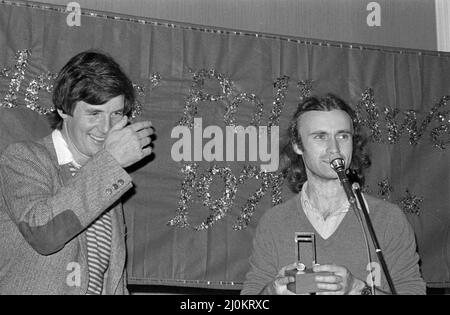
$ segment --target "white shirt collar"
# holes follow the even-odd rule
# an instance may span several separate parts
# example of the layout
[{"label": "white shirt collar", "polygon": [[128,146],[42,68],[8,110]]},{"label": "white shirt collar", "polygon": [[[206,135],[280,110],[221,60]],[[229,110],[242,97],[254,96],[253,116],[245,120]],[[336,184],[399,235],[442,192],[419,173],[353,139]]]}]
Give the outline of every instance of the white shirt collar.
[{"label": "white shirt collar", "polygon": [[58,163],[60,165],[62,165],[70,163],[74,164],[77,168],[81,166],[74,160],[73,155],[69,149],[67,143],[64,138],[60,130],[56,129],[52,132],[52,138],[57,157]]},{"label": "white shirt collar", "polygon": [[[312,205],[312,204],[306,192],[308,183],[307,181],[303,184],[301,192],[301,201],[302,207],[306,210],[308,210],[313,211],[318,213]],[[345,213],[349,211],[350,205],[348,201],[346,200],[339,209],[338,209],[332,214],[334,215],[340,213]]]},{"label": "white shirt collar", "polygon": [[[306,193],[307,186],[307,182],[305,182],[300,193],[300,200],[302,208],[306,216],[318,234],[324,239],[328,239],[337,229],[344,218],[346,214],[350,209],[350,204],[347,200],[338,210],[331,215],[325,220],[323,218],[316,209],[314,209]],[[362,196],[363,200],[369,213],[369,209],[363,194]],[[357,207],[360,207],[359,202]]]},{"label": "white shirt collar", "polygon": [[303,185],[302,190],[300,194],[301,205],[306,216],[318,234],[324,239],[328,239],[337,229],[344,218],[346,214],[349,210],[349,201],[345,202],[342,206],[325,219],[323,217],[318,210],[314,208],[306,193],[307,185],[307,181]]}]

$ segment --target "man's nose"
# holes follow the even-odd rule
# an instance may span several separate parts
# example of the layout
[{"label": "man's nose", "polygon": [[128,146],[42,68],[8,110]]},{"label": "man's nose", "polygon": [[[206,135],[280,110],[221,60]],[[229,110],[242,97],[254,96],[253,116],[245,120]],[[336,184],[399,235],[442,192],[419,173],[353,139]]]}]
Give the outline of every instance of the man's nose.
[{"label": "man's nose", "polygon": [[328,142],[328,147],[327,149],[329,153],[340,153],[339,143],[338,142],[336,138],[333,137],[332,136]]},{"label": "man's nose", "polygon": [[102,133],[107,134],[111,127],[111,121],[110,117],[106,117],[106,116],[101,119],[99,128]]}]

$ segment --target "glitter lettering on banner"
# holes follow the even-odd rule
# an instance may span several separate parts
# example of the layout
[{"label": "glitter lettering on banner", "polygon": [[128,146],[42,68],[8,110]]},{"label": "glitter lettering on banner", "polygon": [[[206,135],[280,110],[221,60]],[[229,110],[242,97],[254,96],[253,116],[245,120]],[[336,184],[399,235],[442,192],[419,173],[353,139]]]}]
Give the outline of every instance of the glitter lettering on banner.
[{"label": "glitter lettering on banner", "polygon": [[[434,122],[440,125],[431,129],[429,133],[431,143],[438,149],[445,150],[450,141],[450,110],[439,111],[448,108],[448,103],[450,96],[443,96],[426,114],[421,123],[418,118],[418,112],[414,110],[408,110],[403,112],[404,118],[402,123],[398,118],[400,111],[397,109],[393,109],[388,107],[382,108],[376,104],[373,90],[369,88],[364,91],[361,99],[356,106],[357,121],[371,132],[371,139],[373,142],[394,144],[398,142],[405,131],[409,134],[409,143],[414,146],[418,144],[419,140],[423,138],[427,128]],[[384,115],[384,119],[380,116]]]},{"label": "glitter lettering on banner", "polygon": [[[263,104],[255,94],[239,92],[235,87],[232,81],[214,69],[207,70],[202,68],[201,70],[194,72],[190,70],[193,74],[193,82],[189,91],[189,94],[185,100],[183,116],[179,122],[179,125],[193,128],[194,124],[194,119],[198,113],[198,103],[207,101],[212,102],[223,101],[227,103],[226,112],[224,116],[224,123],[228,126],[234,126],[236,122],[236,113],[239,106],[244,101],[255,104],[255,110],[250,125],[259,126],[260,124],[263,108]],[[217,80],[221,88],[221,93],[215,94],[210,94],[206,92],[204,88],[205,84],[205,80]]]},{"label": "glitter lettering on banner", "polygon": [[[281,197],[281,187],[283,180],[281,173],[260,171],[257,167],[246,165],[242,170],[237,180],[229,167],[219,167],[215,165],[208,169],[203,174],[199,174],[198,164],[195,163],[185,164],[181,171],[184,176],[182,184],[181,193],[178,203],[177,215],[168,222],[168,226],[189,227],[197,231],[208,229],[215,223],[222,219],[231,211],[238,187],[243,184],[248,179],[252,178],[261,179],[261,187],[249,198],[241,209],[240,215],[233,226],[233,230],[240,230],[247,227],[258,203],[268,190],[272,189],[272,205],[274,206],[282,202]],[[188,209],[194,200],[194,191],[201,198],[203,205],[209,208],[211,212],[209,216],[202,222],[199,225],[193,226],[189,223],[188,217],[189,213]],[[210,188],[213,176],[220,176],[224,181],[225,187],[221,198],[217,200],[211,201]]]},{"label": "glitter lettering on banner", "polygon": [[52,93],[54,79],[55,80],[58,75],[48,72],[45,74],[40,74],[37,79],[32,79],[26,90],[25,97],[25,103],[26,107],[32,110],[37,112],[42,115],[48,114],[54,110],[53,105],[52,107],[44,108],[39,105],[39,91],[43,89],[48,93]]},{"label": "glitter lettering on banner", "polygon": [[15,60],[16,62],[13,69],[9,68],[5,68],[0,71],[0,77],[11,78],[9,83],[8,90],[5,96],[0,98],[0,107],[13,108],[18,105],[17,100],[18,96],[17,95],[20,89],[22,82],[25,77],[25,72],[28,66],[28,61],[31,55],[31,50],[20,50],[15,55]]},{"label": "glitter lettering on banner", "polygon": [[[169,221],[169,225],[182,227],[191,226],[188,220],[188,208],[195,194],[203,199],[203,203],[212,212],[203,222],[193,228],[197,230],[207,229],[231,211],[236,191],[246,180],[253,178],[261,181],[261,187],[250,196],[241,208],[233,229],[238,230],[247,227],[256,210],[258,204],[268,191],[272,191],[272,206],[282,202],[281,189],[284,179],[279,173],[265,172],[252,165],[244,164],[238,176],[234,175],[228,167],[213,166],[202,172],[197,163],[182,165],[181,172],[184,177],[182,184],[176,217]],[[406,132],[410,145],[415,146],[427,136],[434,148],[445,150],[450,142],[450,111],[448,107],[449,95],[444,96],[425,113],[414,110],[401,111],[397,108],[387,107],[382,108],[375,101],[374,92],[371,88],[367,88],[356,105],[357,121],[370,130],[372,142],[396,144]],[[249,125],[259,127],[263,118],[263,103],[257,95],[238,89],[231,79],[214,69],[192,71],[192,84],[185,100],[183,115],[177,124],[194,129],[194,119],[198,114],[198,107],[201,102],[223,102],[226,106],[223,119],[226,126],[236,126],[237,112],[245,101],[254,109]],[[29,109],[43,115],[52,111],[54,107],[44,107],[40,104],[39,92],[51,93],[56,75],[50,72],[41,73],[35,78],[31,78],[25,90],[23,102],[19,101],[19,93],[22,88],[32,51],[26,49],[15,53],[14,66],[0,68],[0,79],[7,78],[8,82],[6,94],[0,96],[0,107],[13,108],[23,104]],[[273,81],[274,92],[272,108],[267,118],[267,126],[278,126],[280,117],[284,108],[290,80],[289,76],[281,76]],[[132,120],[141,115],[146,94],[146,88],[153,89],[161,83],[160,73],[154,73],[147,80],[146,85],[133,84],[137,95],[132,111]],[[212,201],[209,190],[212,181],[215,176],[221,177],[225,184],[225,191],[220,199]],[[402,199],[404,212],[418,214],[421,199],[411,195],[407,191],[407,196]],[[314,81],[308,79],[297,82],[297,90],[300,101],[311,95]],[[385,182],[381,182],[380,187],[382,199],[389,198],[392,188]],[[216,83],[220,84],[220,91],[215,94],[208,93],[205,88],[205,83]]]},{"label": "glitter lettering on banner", "polygon": [[[180,170],[184,177],[176,216],[167,223],[172,226],[185,227],[191,227],[195,230],[205,230],[221,219],[231,210],[233,201],[237,188],[250,178],[261,180],[262,185],[254,194],[250,196],[242,207],[233,229],[238,230],[247,227],[256,209],[258,203],[271,187],[272,191],[272,204],[275,205],[282,202],[281,195],[281,189],[284,179],[279,173],[260,172],[256,167],[249,165],[244,165],[239,176],[235,177],[229,168],[222,168],[215,165],[207,170],[205,174],[199,175],[201,171],[197,163],[184,165]],[[375,102],[373,89],[366,89],[356,108],[358,122],[369,129],[372,134],[372,141],[393,144],[398,142],[404,131],[408,131],[411,145],[415,145],[422,137],[428,125],[433,121],[437,120],[441,125],[432,129],[430,135],[433,145],[443,150],[449,139],[441,139],[447,135],[449,120],[448,111],[438,112],[447,105],[448,97],[443,97],[439,103],[435,105],[425,118],[421,125],[417,128],[417,116],[416,111],[404,111],[405,119],[401,124],[396,120],[400,111],[385,108],[382,112]],[[259,126],[261,122],[263,105],[254,94],[248,94],[237,90],[231,80],[214,69],[207,70],[203,69],[193,73],[193,83],[186,99],[183,115],[178,124],[192,129],[200,126],[195,126],[195,118],[198,114],[198,107],[200,102],[223,102],[226,107],[224,121],[227,126],[236,126],[235,114],[242,100],[250,102],[255,104],[255,110],[250,125]],[[274,99],[267,125],[278,125],[280,116],[283,110],[290,80],[289,76],[281,76],[274,81],[273,85],[275,90]],[[190,205],[193,201],[195,191],[202,200],[204,206],[210,207],[211,213],[200,225],[191,226],[188,219]],[[225,182],[225,191],[222,198],[212,202],[209,192],[211,181],[214,175],[220,175]],[[297,83],[300,101],[311,95],[313,80],[304,80]],[[217,81],[221,88],[221,93],[209,94],[204,89],[206,80]],[[379,193],[383,199],[390,198],[391,187],[386,180],[379,183],[380,189]]]},{"label": "glitter lettering on banner", "polygon": [[[16,52],[15,57],[15,63],[13,67],[0,68],[0,78],[10,79],[5,97],[0,94],[0,107],[9,108],[14,108],[24,104],[29,109],[36,112],[41,115],[45,115],[55,110],[54,106],[42,106],[39,101],[39,93],[42,91],[46,93],[52,94],[54,82],[58,75],[49,71],[40,74],[35,78],[31,78],[29,83],[25,90],[22,104],[19,99],[19,93],[24,81],[30,58],[32,53],[30,49],[26,49]],[[142,114],[142,104],[141,99],[145,99],[146,91],[146,86],[133,83],[137,96],[132,109],[131,119],[135,119]],[[151,74],[148,80],[150,91],[161,83],[161,75],[158,72]]]},{"label": "glitter lettering on banner", "polygon": [[314,81],[309,79],[305,80],[298,81],[297,86],[297,87],[299,90],[299,101],[301,102],[306,98],[311,96],[311,94],[313,87]]},{"label": "glitter lettering on banner", "polygon": [[[407,110],[402,112],[396,108],[387,107],[381,108],[375,101],[373,89],[367,88],[356,105],[357,121],[370,130],[372,142],[393,144],[397,143],[405,132],[408,134],[410,144],[415,146],[424,138],[428,129],[428,139],[435,148],[445,150],[450,141],[450,111],[448,107],[450,95],[443,96],[428,112],[423,114],[415,110]],[[256,94],[238,91],[232,81],[214,69],[207,70],[203,69],[193,73],[193,82],[188,96],[185,101],[183,116],[179,124],[193,128],[193,118],[197,115],[199,103],[205,101],[225,101],[227,105],[224,121],[226,125],[233,126],[236,122],[236,112],[243,101],[254,104],[255,108],[250,125],[259,126],[262,120],[263,104]],[[6,93],[0,96],[0,107],[11,108],[20,106],[18,95],[23,83],[31,54],[31,50],[27,49],[16,52],[14,66],[10,67],[0,68],[0,78],[10,79]],[[57,75],[49,72],[38,75],[36,79],[31,78],[25,93],[24,103],[26,107],[41,114],[45,114],[53,110],[53,106],[43,107],[39,102],[39,93],[42,89],[45,93],[51,93],[52,84]],[[271,114],[268,121],[268,126],[277,125],[284,105],[284,99],[287,95],[289,80],[289,76],[282,76],[273,81],[276,91]],[[132,110],[132,120],[141,115],[142,111],[142,102],[138,99],[145,99],[146,87],[138,84],[133,84],[138,96]],[[308,79],[297,82],[300,101],[311,94],[313,81]],[[221,87],[221,92],[216,95],[208,94],[204,89],[205,80],[217,80]],[[153,73],[148,80],[152,89],[159,85],[161,81],[160,73]],[[434,123],[433,129],[429,126]],[[422,122],[418,120],[423,116]]]},{"label": "glitter lettering on banner", "polygon": [[[133,120],[140,116],[142,113],[142,103],[140,99],[145,99],[146,92],[146,88],[145,86],[134,83],[133,82],[133,86],[135,91],[137,95],[136,99],[133,105],[133,108],[131,114],[131,120]],[[149,79],[150,83],[150,90],[154,89],[156,87],[160,84],[161,80],[161,75],[157,72],[151,75]]]},{"label": "glitter lettering on banner", "polygon": [[270,115],[268,126],[270,127],[274,125],[279,125],[279,118],[282,112],[285,103],[285,99],[287,92],[288,88],[289,78],[288,76],[283,76],[279,78],[274,82],[274,87],[276,90],[275,99],[273,102],[273,106],[271,116]]},{"label": "glitter lettering on banner", "polygon": [[[248,225],[257,205],[270,188],[272,192],[272,205],[276,205],[282,202],[281,195],[281,188],[284,178],[280,172],[267,172],[251,165],[244,165],[237,179],[228,167],[220,167],[215,165],[199,175],[200,170],[197,163],[188,163],[181,168],[181,172],[184,176],[176,216],[167,223],[171,226],[184,227],[191,227],[195,230],[205,230],[224,217],[227,213],[231,211],[238,186],[243,184],[247,180],[251,178],[261,180],[261,186],[245,203],[233,227],[236,231],[242,229]],[[240,104],[244,101],[254,104],[255,108],[250,124],[256,127],[260,127],[263,111],[263,103],[253,94],[238,91],[231,80],[214,69],[207,70],[202,69],[193,73],[193,83],[186,99],[183,115],[178,124],[193,129],[200,127],[195,125],[195,117],[197,116],[199,103],[207,101],[212,102],[223,101],[226,105],[224,120],[226,126],[236,126],[236,113]],[[288,85],[289,77],[284,76],[275,80],[274,84],[275,90],[275,99],[271,113],[268,120],[270,126],[278,125],[279,117],[281,113]],[[209,207],[211,213],[203,222],[196,226],[192,226],[188,221],[189,208],[193,201],[194,195],[194,189],[202,200],[204,206]],[[209,190],[212,178],[217,175],[223,178],[225,185],[225,191],[220,199],[212,201]],[[204,89],[205,80],[217,80],[221,88],[221,93],[215,95],[207,93]]]}]

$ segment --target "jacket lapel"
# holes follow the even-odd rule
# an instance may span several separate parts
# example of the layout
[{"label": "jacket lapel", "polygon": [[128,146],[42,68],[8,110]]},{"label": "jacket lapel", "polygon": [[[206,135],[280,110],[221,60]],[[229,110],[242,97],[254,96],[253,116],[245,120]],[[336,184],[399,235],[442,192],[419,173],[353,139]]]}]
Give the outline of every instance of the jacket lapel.
[{"label": "jacket lapel", "polygon": [[[42,145],[43,144],[50,153],[53,162],[55,167],[58,171],[58,179],[59,185],[63,186],[66,183],[71,179],[72,175],[68,164],[64,165],[59,165],[55,148],[51,134],[39,141]],[[81,255],[79,262],[83,270],[81,270],[82,276],[82,287],[81,285],[82,294],[85,294],[87,290],[89,276],[88,272],[87,261],[87,245],[86,238],[83,231],[82,235],[77,237]]]}]

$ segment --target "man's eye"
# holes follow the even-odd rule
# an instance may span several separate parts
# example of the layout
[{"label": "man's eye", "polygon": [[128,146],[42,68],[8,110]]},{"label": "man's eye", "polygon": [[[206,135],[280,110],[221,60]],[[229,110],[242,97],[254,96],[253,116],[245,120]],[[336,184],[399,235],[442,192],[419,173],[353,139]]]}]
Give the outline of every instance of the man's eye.
[{"label": "man's eye", "polygon": [[322,140],[326,139],[326,135],[320,134],[319,135],[315,135],[314,138],[315,139]]},{"label": "man's eye", "polygon": [[114,112],[113,115],[118,116],[123,116],[123,112]]}]

